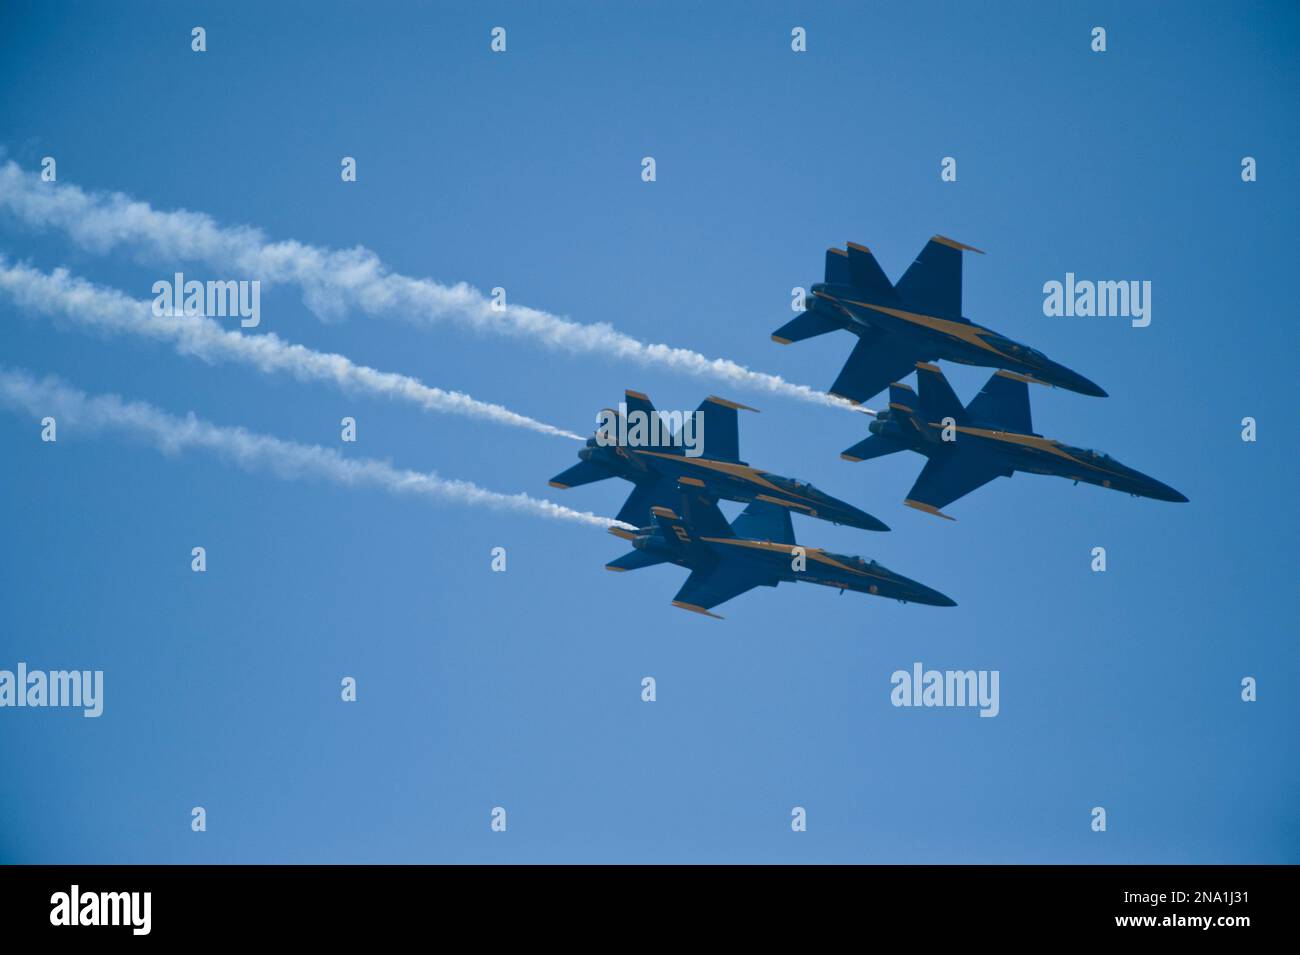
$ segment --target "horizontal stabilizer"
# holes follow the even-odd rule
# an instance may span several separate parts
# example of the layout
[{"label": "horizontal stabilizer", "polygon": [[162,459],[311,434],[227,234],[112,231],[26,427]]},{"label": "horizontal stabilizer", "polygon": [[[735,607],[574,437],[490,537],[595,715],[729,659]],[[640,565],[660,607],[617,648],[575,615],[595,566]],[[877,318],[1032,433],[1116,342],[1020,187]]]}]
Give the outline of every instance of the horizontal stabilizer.
[{"label": "horizontal stabilizer", "polygon": [[842,452],[841,458],[853,462],[860,462],[889,455],[907,449],[907,445],[903,444],[888,436],[873,434]]},{"label": "horizontal stabilizer", "polygon": [[641,550],[634,550],[619,558],[606,564],[606,569],[611,571],[622,572],[635,570],[667,562],[669,558],[647,553]]},{"label": "horizontal stabilizer", "polygon": [[771,338],[782,345],[804,340],[844,328],[845,320],[837,315],[818,309],[805,311],[773,333]]},{"label": "horizontal stabilizer", "polygon": [[599,481],[613,476],[611,472],[600,466],[588,461],[581,461],[552,478],[549,483],[552,487],[563,488],[571,488]]}]

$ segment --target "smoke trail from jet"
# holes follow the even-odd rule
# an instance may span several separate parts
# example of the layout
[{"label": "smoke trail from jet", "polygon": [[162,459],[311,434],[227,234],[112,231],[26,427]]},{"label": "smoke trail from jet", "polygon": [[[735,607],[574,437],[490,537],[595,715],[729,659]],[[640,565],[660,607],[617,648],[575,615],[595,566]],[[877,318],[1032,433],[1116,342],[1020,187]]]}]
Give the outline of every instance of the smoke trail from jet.
[{"label": "smoke trail from jet", "polygon": [[452,285],[392,273],[374,252],[360,246],[346,250],[331,250],[290,240],[270,243],[258,228],[221,226],[207,214],[184,211],[160,211],[120,193],[87,192],[76,186],[42,182],[35,173],[26,173],[12,160],[0,165],[0,205],[29,227],[60,229],[81,247],[102,254],[129,243],[151,261],[191,261],[267,284],[292,284],[301,288],[306,306],[323,321],[337,320],[354,308],[368,315],[394,314],[425,326],[449,320],[481,330],[536,340],[548,347],[576,354],[599,354],[822,405],[851,408],[851,403],[767,373],[753,371],[731,360],[710,358],[693,350],[643,342],[604,323],[583,323],[525,306],[509,305],[499,310],[478,290],[463,282]]},{"label": "smoke trail from jet", "polygon": [[59,437],[84,431],[124,433],[142,440],[167,455],[194,449],[214,452],[246,472],[270,474],[284,480],[317,479],[348,487],[374,487],[396,495],[414,495],[444,503],[472,505],[601,527],[626,526],[610,518],[573,510],[524,493],[506,494],[487,490],[470,482],[443,478],[435,473],[400,469],[380,460],[346,458],[333,449],[290,442],[237,427],[219,426],[189,414],[183,418],[166,413],[148,403],[125,400],[115,395],[90,396],[51,375],[39,380],[24,370],[0,368],[0,405],[38,417],[53,416],[60,430]]},{"label": "smoke trail from jet", "polygon": [[129,334],[170,343],[178,352],[210,362],[232,361],[250,365],[265,373],[286,372],[299,380],[328,382],[349,393],[358,392],[410,402],[428,411],[450,413],[583,441],[581,436],[459,392],[427,386],[415,378],[359,365],[339,354],[324,353],[284,341],[274,334],[245,335],[204,316],[153,316],[151,302],[133,299],[116,290],[94,285],[59,269],[48,274],[21,264],[12,264],[0,253],[0,293],[7,294],[18,306],[90,329],[113,334]]}]

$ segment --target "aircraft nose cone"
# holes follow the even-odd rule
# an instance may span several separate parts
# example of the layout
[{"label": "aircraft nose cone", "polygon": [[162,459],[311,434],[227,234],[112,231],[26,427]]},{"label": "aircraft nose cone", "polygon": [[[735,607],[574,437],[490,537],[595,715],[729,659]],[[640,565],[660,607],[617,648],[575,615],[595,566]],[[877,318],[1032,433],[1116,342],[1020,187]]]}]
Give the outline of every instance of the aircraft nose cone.
[{"label": "aircraft nose cone", "polygon": [[932,606],[947,607],[957,606],[956,602],[944,594],[934,589],[907,578],[900,578],[904,595],[901,599],[911,602]]},{"label": "aircraft nose cone", "polygon": [[1148,475],[1130,469],[1131,482],[1127,487],[1123,486],[1119,488],[1146,498],[1176,503],[1187,503],[1189,499],[1184,495],[1172,487]]},{"label": "aircraft nose cone", "polygon": [[890,527],[880,520],[864,511],[846,503],[832,498],[828,498],[820,505],[817,516],[837,524],[865,530],[885,532],[889,531]]},{"label": "aircraft nose cone", "polygon": [[932,606],[947,607],[952,607],[957,606],[956,602],[947,596],[937,591],[926,588],[924,597],[917,598],[916,602]]},{"label": "aircraft nose cone", "polygon": [[850,511],[849,519],[844,522],[852,526],[866,530],[884,532],[890,531],[890,527],[880,520],[865,512],[855,508]]},{"label": "aircraft nose cone", "polygon": [[1081,394],[1096,397],[1108,397],[1108,393],[1094,382],[1079,374],[1062,368],[1065,373],[1065,381],[1063,387]]},{"label": "aircraft nose cone", "polygon": [[1156,482],[1157,492],[1154,496],[1158,499],[1176,503],[1186,503],[1190,501],[1186,496],[1169,486]]}]

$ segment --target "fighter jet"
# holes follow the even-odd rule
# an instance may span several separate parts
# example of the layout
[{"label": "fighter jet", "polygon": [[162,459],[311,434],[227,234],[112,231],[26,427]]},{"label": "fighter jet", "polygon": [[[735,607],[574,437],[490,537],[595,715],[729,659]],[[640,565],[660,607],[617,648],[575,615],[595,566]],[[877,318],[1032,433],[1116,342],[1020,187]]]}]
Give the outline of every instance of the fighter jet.
[{"label": "fighter jet", "polygon": [[787,344],[844,328],[860,338],[841,373],[829,389],[832,394],[860,404],[909,373],[917,362],[943,359],[964,364],[1005,369],[1082,394],[1105,397],[1106,392],[1086,378],[1048,359],[1040,352],[962,317],[962,251],[981,251],[938,235],[930,240],[896,285],[891,284],[872,253],[866,247],[849,242],[845,251],[834,247],[826,252],[825,282],[814,284],[805,311],[771,335],[775,342]]},{"label": "fighter jet", "polygon": [[917,369],[919,395],[905,384],[891,383],[889,409],[879,413],[869,426],[871,436],[843,452],[841,458],[856,462],[911,449],[929,458],[904,503],[935,516],[953,519],[941,509],[999,476],[1011,477],[1015,471],[1059,476],[1154,499],[1186,503],[1187,498],[1174,489],[1097,451],[1078,448],[1036,434],[1032,429],[1028,390],[1028,377],[998,370],[964,409],[941,371],[934,365],[919,362]]},{"label": "fighter jet", "polygon": [[633,532],[614,526],[609,533],[631,541],[635,549],[605,566],[610,571],[628,571],[670,562],[692,571],[672,602],[675,607],[717,618],[711,609],[753,588],[800,581],[933,606],[955,606],[955,602],[939,592],[893,572],[874,561],[796,546],[788,507],[764,501],[754,501],[729,525],[715,501],[693,488],[680,488],[676,509],[655,505],[650,525]]},{"label": "fighter jet", "polygon": [[648,525],[654,505],[672,506],[678,497],[677,482],[701,489],[714,498],[746,503],[763,500],[805,515],[866,530],[889,531],[888,526],[876,518],[805,483],[755,468],[740,459],[738,448],[738,410],[756,410],[718,397],[708,397],[688,419],[676,412],[680,425],[675,430],[663,424],[668,413],[662,416],[643,393],[628,390],[623,407],[601,411],[601,427],[578,453],[581,462],[550,479],[550,486],[565,489],[617,476],[636,485],[615,519],[637,527]]}]

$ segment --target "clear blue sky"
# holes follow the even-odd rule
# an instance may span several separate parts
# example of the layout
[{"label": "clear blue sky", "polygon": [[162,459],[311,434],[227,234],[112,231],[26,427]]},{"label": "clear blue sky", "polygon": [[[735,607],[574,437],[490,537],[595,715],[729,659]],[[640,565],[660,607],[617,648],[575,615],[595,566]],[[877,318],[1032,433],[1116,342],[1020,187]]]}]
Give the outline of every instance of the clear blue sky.
[{"label": "clear blue sky", "polygon": [[[762,409],[741,419],[742,456],[858,504],[895,528],[877,535],[795,518],[800,541],[877,559],[954,597],[955,610],[915,607],[809,586],[759,590],[725,605],[720,623],[669,606],[683,573],[669,566],[617,576],[602,569],[624,544],[588,527],[248,474],[203,453],[169,458],[118,437],[39,443],[36,421],[0,413],[0,664],[104,669],[106,714],[0,710],[0,860],[24,862],[860,861],[865,862],[1299,862],[1295,623],[1295,298],[1297,11],[1291,4],[801,4],[398,4],[6,4],[0,15],[0,132],[7,155],[31,169],[53,154],[62,180],[332,248],[366,245],[400,273],[506,289],[515,301],[827,387],[850,350],[847,334],[781,348],[768,335],[790,317],[789,288],[818,281],[826,245],[868,243],[894,279],[936,231],[988,251],[966,260],[965,312],[1097,380],[1109,399],[1033,388],[1036,430],[1109,453],[1185,492],[1192,503],[1174,506],[1024,474],[994,483],[950,508],[955,524],[901,506],[921,459],[905,455],[853,466],[837,455],[867,434],[860,417],[604,358],[580,358],[448,325],[437,333],[366,316],[322,325],[288,286],[264,293],[261,330],[472,395],[583,433],[625,387],[681,409],[714,392]],[[573,443],[183,358],[163,347],[63,330],[0,304],[1,362],[296,441],[337,446],[340,417],[358,418],[362,454],[612,515],[626,485],[551,491],[546,479],[577,460]],[[122,251],[100,258],[0,217],[0,251],[147,296],[164,269]],[[1001,671],[1001,715],[891,707],[889,675],[912,665]],[[1041,285],[1065,275],[1153,281],[1153,322],[1043,317]],[[969,400],[989,372],[947,365],[955,389]],[[510,52],[491,55],[488,31],[505,25]],[[358,157],[359,182],[339,182],[341,156]],[[359,680],[359,703],[338,701],[342,676]],[[489,572],[491,547],[508,547],[509,571]],[[507,807],[509,832],[489,832],[489,810]],[[808,53],[789,52],[793,25],[808,28]],[[189,51],[193,25],[207,27],[209,53]],[[957,157],[959,181],[940,183],[941,157]],[[1107,547],[1109,571],[1089,572],[1090,549]],[[208,548],[208,573],[189,572],[194,545]],[[1240,702],[1242,677],[1259,679],[1259,702]],[[1088,49],[1094,25],[1108,28],[1108,53]],[[1108,809],[1108,832],[1089,831],[1091,807]],[[1259,159],[1259,182],[1240,181],[1244,155]],[[794,805],[808,808],[808,832],[789,831]],[[1259,419],[1259,442],[1239,440],[1245,415]],[[207,807],[208,832],[189,831],[194,805]],[[658,182],[640,181],[643,155],[657,157]],[[640,702],[644,675],[658,679],[658,702]]]}]

